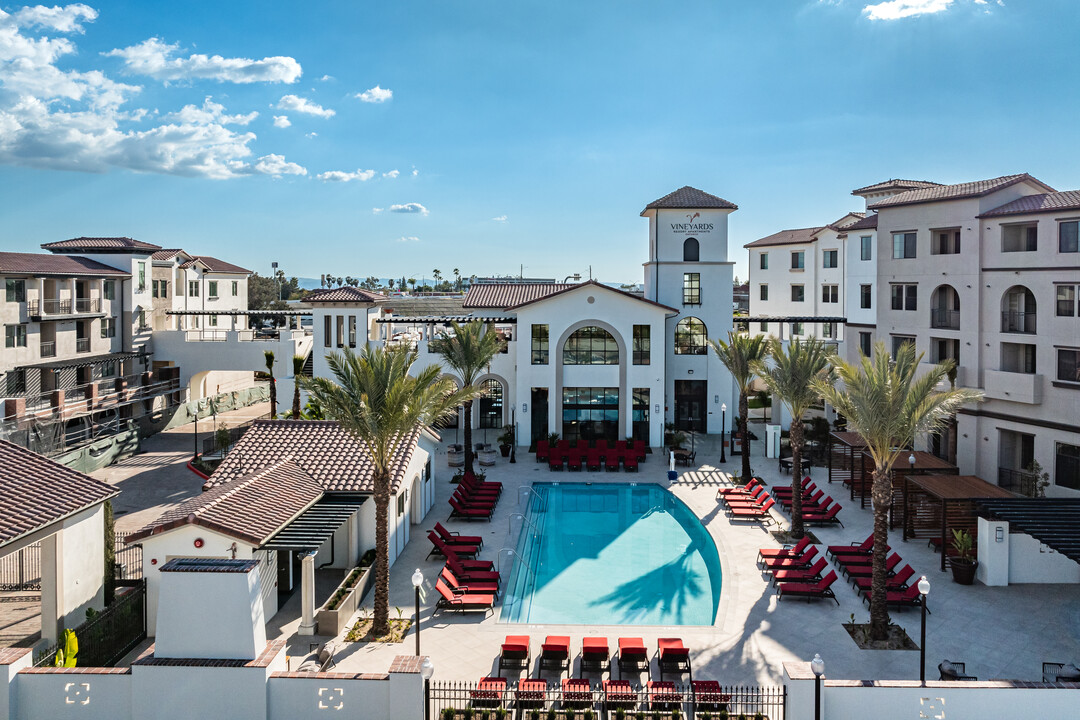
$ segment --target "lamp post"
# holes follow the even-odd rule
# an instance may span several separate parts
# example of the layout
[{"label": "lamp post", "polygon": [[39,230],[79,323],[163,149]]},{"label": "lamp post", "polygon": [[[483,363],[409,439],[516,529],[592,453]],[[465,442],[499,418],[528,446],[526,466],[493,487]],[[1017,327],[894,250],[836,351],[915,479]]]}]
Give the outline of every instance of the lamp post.
[{"label": "lamp post", "polygon": [[926,648],[926,603],[928,594],[930,590],[930,584],[925,574],[919,581],[917,586],[921,597],[921,628],[920,651],[920,680],[921,684],[925,685]]},{"label": "lamp post", "polygon": [[194,428],[194,448],[193,463],[198,461],[198,457],[199,453],[198,448],[198,406],[197,402],[195,407]]},{"label": "lamp post", "polygon": [[414,587],[416,616],[416,655],[420,656],[420,591],[424,580],[424,576],[418,567],[411,576],[411,582]]},{"label": "lamp post", "polygon": [[721,405],[722,414],[721,453],[720,463],[726,463],[726,402]]},{"label": "lamp post", "polygon": [[824,674],[825,666],[820,654],[816,654],[811,662],[811,668],[815,676],[815,720],[821,720],[821,678]]},{"label": "lamp post", "polygon": [[425,720],[430,720],[430,680],[434,672],[434,665],[430,657],[425,657],[420,668],[420,673],[424,681],[424,702],[425,706],[424,715]]},{"label": "lamp post", "polygon": [[512,420],[511,425],[512,429],[511,432],[512,436],[511,449],[509,463],[514,464],[516,463],[516,406],[512,408]]}]

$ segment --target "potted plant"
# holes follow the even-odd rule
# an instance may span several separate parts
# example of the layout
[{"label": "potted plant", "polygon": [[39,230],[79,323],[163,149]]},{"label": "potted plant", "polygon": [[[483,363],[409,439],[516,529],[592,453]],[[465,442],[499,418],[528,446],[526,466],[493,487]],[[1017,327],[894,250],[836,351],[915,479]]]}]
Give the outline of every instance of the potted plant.
[{"label": "potted plant", "polygon": [[504,426],[502,434],[497,439],[502,457],[508,457],[510,453],[511,447],[514,441],[514,437],[513,426],[509,425]]},{"label": "potted plant", "polygon": [[975,558],[974,547],[974,540],[968,531],[961,529],[952,529],[953,538],[951,543],[955,553],[950,559],[950,563],[954,581],[960,584],[967,585],[973,584],[978,563]]}]

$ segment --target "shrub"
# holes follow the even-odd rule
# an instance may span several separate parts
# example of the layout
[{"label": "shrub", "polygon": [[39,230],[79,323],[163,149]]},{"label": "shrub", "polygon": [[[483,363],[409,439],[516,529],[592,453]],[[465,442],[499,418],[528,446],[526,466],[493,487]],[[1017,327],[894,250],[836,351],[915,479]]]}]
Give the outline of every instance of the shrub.
[{"label": "shrub", "polygon": [[474,711],[471,707],[466,707],[462,713],[462,717],[466,720],[472,720],[473,715]]},{"label": "shrub", "polygon": [[441,715],[443,720],[454,720],[455,718],[456,712],[454,708],[447,707],[442,710]]}]

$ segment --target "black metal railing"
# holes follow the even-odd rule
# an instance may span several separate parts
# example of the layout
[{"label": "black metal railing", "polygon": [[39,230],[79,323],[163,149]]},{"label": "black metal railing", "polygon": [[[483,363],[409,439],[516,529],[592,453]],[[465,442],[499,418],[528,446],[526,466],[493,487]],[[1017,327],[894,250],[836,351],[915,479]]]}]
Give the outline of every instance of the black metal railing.
[{"label": "black metal railing", "polygon": [[40,358],[56,357],[56,341],[42,341],[40,344]]},{"label": "black metal railing", "polygon": [[37,317],[95,313],[101,312],[101,298],[77,298],[73,300],[67,299],[55,299],[33,300],[27,301],[27,311],[28,315]]},{"label": "black metal railing", "polygon": [[998,483],[1000,487],[1027,497],[1037,497],[1038,478],[1034,474],[1021,470],[999,467],[998,470]]},{"label": "black metal railing", "polygon": [[1002,311],[1002,332],[1036,334],[1036,312]]},{"label": "black metal railing", "polygon": [[[77,665],[81,667],[112,667],[146,638],[146,588],[144,580],[117,582],[117,598],[114,603],[74,630],[78,643]],[[51,646],[35,656],[34,666],[49,666],[54,663],[60,644]]]},{"label": "black metal railing", "polygon": [[931,309],[931,327],[937,329],[951,329],[958,330],[960,327],[960,311],[947,309]]},{"label": "black metal railing", "polygon": [[82,353],[90,351],[91,346],[89,338],[76,338],[76,351]]},{"label": "black metal railing", "polygon": [[786,707],[786,687],[717,686],[704,690],[685,683],[659,689],[633,683],[605,693],[602,681],[590,681],[589,687],[579,686],[562,687],[558,679],[548,680],[546,687],[531,680],[508,679],[503,687],[499,678],[491,678],[496,682],[432,682],[427,692],[428,715],[429,720],[534,720],[546,720],[553,717],[559,720],[581,720],[587,716],[607,720],[622,716],[626,718],[644,717],[669,719],[676,716],[691,719],[704,717],[706,713],[712,718],[731,717],[762,718],[766,720],[784,720]]},{"label": "black metal railing", "polygon": [[34,543],[6,556],[0,559],[0,591],[18,591],[41,590],[40,543]]},{"label": "black metal railing", "polygon": [[114,559],[115,579],[120,580],[137,580],[143,578],[143,548],[139,545],[127,545],[125,534],[118,533],[114,534]]}]

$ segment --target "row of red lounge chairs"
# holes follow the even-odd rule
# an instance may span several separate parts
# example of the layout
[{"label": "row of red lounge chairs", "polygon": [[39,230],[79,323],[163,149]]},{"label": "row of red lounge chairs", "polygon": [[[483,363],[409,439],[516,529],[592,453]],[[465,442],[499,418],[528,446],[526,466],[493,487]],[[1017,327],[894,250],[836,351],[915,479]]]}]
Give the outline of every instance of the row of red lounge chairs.
[{"label": "row of red lounge chairs", "polygon": [[559,440],[553,448],[547,440],[537,441],[536,462],[548,462],[550,470],[562,470],[564,465],[571,470],[581,471],[583,467],[596,471],[603,468],[609,471],[618,471],[621,463],[623,468],[628,471],[638,471],[639,462],[646,460],[646,447],[644,441],[617,441],[611,447],[606,440],[597,440],[594,448],[581,443],[570,444],[567,440]]},{"label": "row of red lounge chairs", "polygon": [[492,610],[500,592],[501,577],[490,561],[475,559],[484,542],[480,536],[466,536],[447,530],[442,524],[437,522],[434,529],[427,534],[433,546],[427,557],[439,554],[447,560],[436,581],[436,590],[439,594],[435,610],[480,611],[486,612]]},{"label": "row of red lounge chairs", "polygon": [[[792,488],[785,486],[774,486],[771,496],[761,478],[753,477],[743,487],[721,488],[717,493],[717,499],[725,504],[728,517],[734,521],[760,521],[767,525],[775,522],[770,512],[777,502],[790,512],[792,504]],[[822,499],[823,491],[817,490],[808,477],[803,480],[804,493],[802,506],[804,523],[809,525],[842,524],[838,517],[841,506],[830,497]]]},{"label": "row of red lounge chairs", "polygon": [[[660,638],[657,642],[656,658],[661,682],[665,673],[688,674],[692,678],[692,669],[688,650],[680,638]],[[649,653],[641,637],[619,637],[618,642],[618,658],[616,662],[621,680],[624,671],[634,673],[649,672],[650,662]],[[512,635],[507,637],[501,648],[498,669],[500,676],[505,668],[527,672],[531,666],[531,638],[527,635]],[[540,670],[555,670],[571,674],[570,636],[547,636],[541,645]],[[608,639],[604,637],[585,637],[582,642],[580,667],[582,672],[610,672],[612,661]]]},{"label": "row of red lounge chairs", "polygon": [[595,686],[590,680],[582,678],[562,678],[557,692],[550,691],[548,679],[521,679],[512,689],[507,678],[494,676],[481,678],[476,689],[470,692],[470,703],[477,708],[517,707],[519,711],[544,709],[558,703],[564,708],[580,710],[601,702],[603,717],[612,717],[615,710],[633,711],[641,707],[650,711],[663,712],[678,709],[685,699],[690,701],[698,712],[723,712],[731,700],[730,694],[724,693],[718,681],[692,681],[686,693],[672,681],[648,681],[644,687],[640,688],[625,680],[604,679]]},{"label": "row of red lounge chairs", "polygon": [[502,483],[480,480],[472,473],[466,471],[449,501],[451,508],[450,519],[457,518],[468,520],[490,520],[503,488]]}]

